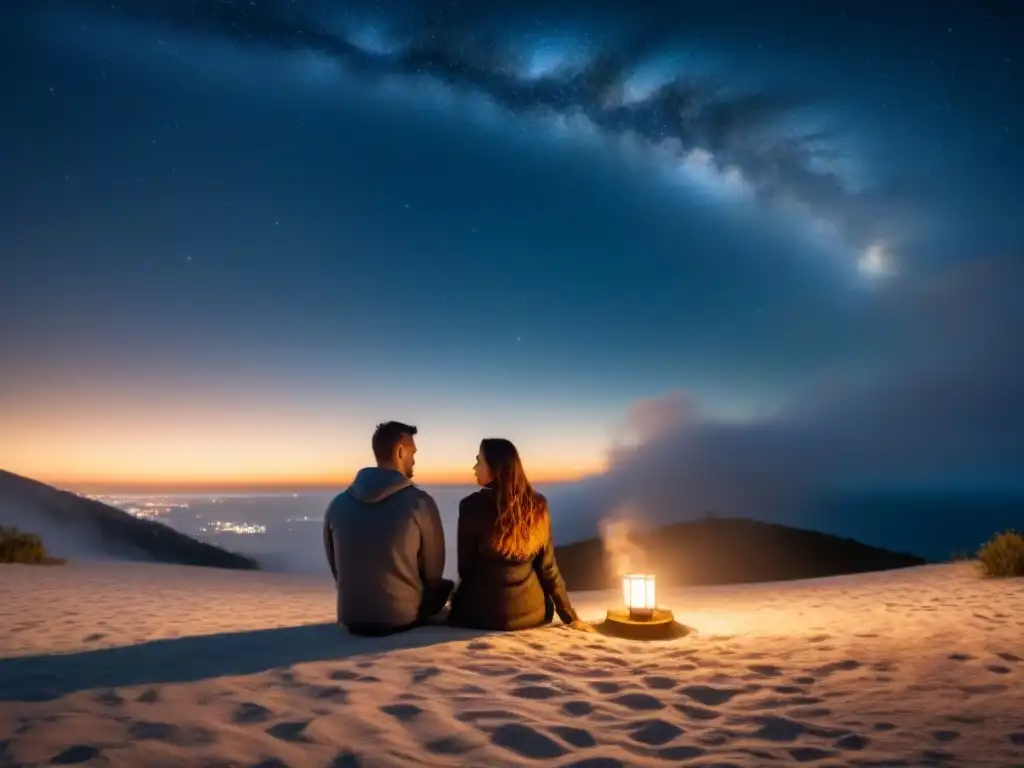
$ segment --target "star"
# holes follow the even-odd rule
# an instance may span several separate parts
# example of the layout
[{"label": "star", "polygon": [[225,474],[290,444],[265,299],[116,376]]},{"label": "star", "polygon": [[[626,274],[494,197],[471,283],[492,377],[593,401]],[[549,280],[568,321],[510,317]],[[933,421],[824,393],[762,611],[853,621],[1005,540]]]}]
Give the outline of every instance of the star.
[{"label": "star", "polygon": [[871,275],[880,275],[885,273],[888,269],[886,255],[882,246],[878,244],[874,244],[868,248],[860,258],[858,262],[858,266],[863,273]]}]

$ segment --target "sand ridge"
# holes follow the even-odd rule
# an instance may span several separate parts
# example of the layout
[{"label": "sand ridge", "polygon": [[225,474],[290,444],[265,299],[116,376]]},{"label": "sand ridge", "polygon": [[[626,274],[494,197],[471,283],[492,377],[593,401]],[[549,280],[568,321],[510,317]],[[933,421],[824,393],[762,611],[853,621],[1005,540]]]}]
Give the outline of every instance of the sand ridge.
[{"label": "sand ridge", "polygon": [[[6,608],[0,642],[0,765],[207,766],[271,767],[440,765],[517,766],[815,765],[1024,765],[1024,581],[980,581],[966,563],[801,582],[675,590],[661,597],[697,634],[669,642],[645,644],[570,631],[560,626],[511,635],[430,628],[383,640],[352,639],[332,623],[332,586],[314,578],[166,566],[73,564],[62,568],[0,567],[0,603]],[[573,596],[583,616],[598,620],[616,595],[584,592]]]}]

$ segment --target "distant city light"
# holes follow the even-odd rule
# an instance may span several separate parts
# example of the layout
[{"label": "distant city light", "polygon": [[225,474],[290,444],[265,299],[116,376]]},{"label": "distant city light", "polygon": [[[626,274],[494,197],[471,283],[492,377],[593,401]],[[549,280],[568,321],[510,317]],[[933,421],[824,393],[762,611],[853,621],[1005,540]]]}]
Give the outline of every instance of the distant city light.
[{"label": "distant city light", "polygon": [[245,522],[238,523],[230,521],[217,521],[210,522],[207,526],[203,526],[200,530],[203,532],[222,533],[231,533],[243,535],[256,535],[266,533],[266,526]]}]

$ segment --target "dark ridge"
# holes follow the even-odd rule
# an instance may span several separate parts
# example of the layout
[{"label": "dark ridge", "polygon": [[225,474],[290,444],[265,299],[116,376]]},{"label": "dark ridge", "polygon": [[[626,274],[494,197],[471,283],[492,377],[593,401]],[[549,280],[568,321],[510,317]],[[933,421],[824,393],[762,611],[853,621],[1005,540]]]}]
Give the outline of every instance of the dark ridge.
[{"label": "dark ridge", "polygon": [[258,571],[259,565],[254,559],[190,537],[159,522],[140,519],[119,509],[0,469],[0,524],[12,524],[26,532],[39,534],[48,550],[52,548],[61,554],[54,540],[77,541],[92,553],[118,559]]},{"label": "dark ridge", "polygon": [[[927,564],[923,558],[863,544],[852,539],[781,525],[740,518],[709,518],[700,521],[681,523],[630,536],[640,556],[629,561],[629,570],[655,573],[659,583],[668,586],[691,586],[793,580],[894,569]],[[568,588],[576,591],[618,588],[621,582],[600,538],[593,538],[557,547],[557,559]]]}]

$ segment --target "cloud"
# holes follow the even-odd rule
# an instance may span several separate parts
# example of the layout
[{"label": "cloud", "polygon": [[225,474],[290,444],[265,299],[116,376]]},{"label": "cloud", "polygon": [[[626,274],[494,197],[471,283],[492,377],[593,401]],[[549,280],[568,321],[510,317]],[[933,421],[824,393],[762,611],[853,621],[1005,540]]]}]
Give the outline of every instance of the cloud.
[{"label": "cloud", "polygon": [[594,534],[597,520],[627,516],[641,522],[662,523],[703,516],[707,513],[790,520],[847,491],[917,487],[1006,488],[1024,477],[1024,456],[1019,447],[1024,430],[1024,356],[1020,355],[1019,333],[1024,324],[1024,308],[1018,300],[1024,269],[1019,258],[997,258],[948,268],[938,278],[891,297],[888,309],[898,340],[889,369],[871,381],[816,380],[794,401],[770,418],[748,423],[727,423],[703,418],[682,391],[637,403],[626,418],[627,431],[640,439],[616,446],[609,470],[561,498],[562,535],[575,538]]},{"label": "cloud", "polygon": [[[440,23],[412,25],[410,16],[359,14],[359,22],[338,23],[314,15],[307,5],[285,2],[238,3],[176,2],[129,3],[115,12],[143,23],[143,31],[207,37],[229,46],[261,51],[316,54],[368,83],[382,83],[396,78],[433,80],[457,91],[484,97],[510,115],[554,118],[554,124],[591,126],[607,139],[643,149],[663,167],[715,183],[723,190],[803,213],[808,228],[832,230],[852,262],[892,229],[892,210],[901,197],[893,189],[856,189],[839,168],[841,137],[806,117],[809,109],[823,104],[814,94],[777,90],[752,91],[709,75],[668,69],[654,86],[625,98],[631,79],[642,67],[676,45],[681,29],[671,24],[650,25],[626,38],[607,29],[606,43],[570,46],[561,41],[553,50],[531,48],[527,34],[521,42],[495,32],[495,19],[469,14]],[[561,40],[574,40],[573,25],[567,22]],[[72,7],[92,9],[91,0],[78,0]],[[102,12],[109,19],[112,13],[104,4]]]}]

